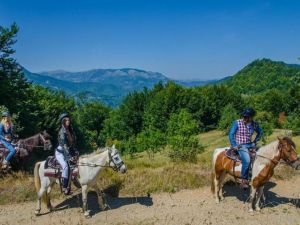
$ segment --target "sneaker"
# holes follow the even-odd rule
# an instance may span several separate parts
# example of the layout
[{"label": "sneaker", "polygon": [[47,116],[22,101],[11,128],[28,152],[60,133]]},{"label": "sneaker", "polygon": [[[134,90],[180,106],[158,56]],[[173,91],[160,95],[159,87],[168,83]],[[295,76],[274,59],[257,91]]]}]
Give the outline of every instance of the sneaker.
[{"label": "sneaker", "polygon": [[9,166],[9,162],[4,159],[2,162],[2,167],[0,168],[4,169],[7,169]]},{"label": "sneaker", "polygon": [[63,188],[63,191],[64,195],[68,196],[66,195],[71,195],[74,193],[72,193],[70,188]]}]

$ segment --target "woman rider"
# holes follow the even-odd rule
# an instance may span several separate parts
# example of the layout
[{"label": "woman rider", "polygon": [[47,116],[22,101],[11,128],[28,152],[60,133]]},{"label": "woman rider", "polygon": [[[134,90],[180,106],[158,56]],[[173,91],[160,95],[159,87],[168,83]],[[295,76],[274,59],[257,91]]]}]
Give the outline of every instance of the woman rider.
[{"label": "woman rider", "polygon": [[63,191],[65,195],[67,195],[71,194],[70,191],[69,180],[70,172],[69,159],[74,156],[79,155],[78,151],[75,148],[75,135],[73,129],[71,125],[71,121],[70,116],[66,113],[64,113],[60,115],[59,120],[61,125],[59,130],[58,137],[58,146],[55,152],[55,156],[62,168],[62,179]]},{"label": "woman rider", "polygon": [[[255,147],[257,142],[259,141],[262,136],[263,132],[261,128],[258,123],[253,120],[256,114],[255,110],[252,108],[246,108],[241,114],[242,118],[238,120],[234,121],[229,133],[229,139],[232,147],[237,149],[242,162],[241,177],[241,185],[244,189],[248,187],[248,172],[250,163],[249,148]],[[254,140],[252,142],[252,136],[255,131],[257,134]]]},{"label": "woman rider", "polygon": [[11,120],[11,116],[9,112],[3,112],[2,115],[2,119],[0,125],[0,143],[2,143],[9,151],[9,153],[5,159],[3,159],[2,165],[2,169],[6,169],[9,165],[9,163],[13,156],[14,156],[16,151],[15,150],[11,143],[13,136],[13,125]]},{"label": "woman rider", "polygon": [[2,115],[2,119],[0,125],[0,143],[2,143],[9,151],[9,153],[2,163],[2,169],[4,169],[8,168],[9,164],[10,161],[15,154],[16,152],[14,148],[11,143],[13,136],[13,125],[11,120],[11,116],[9,112],[3,112]]}]

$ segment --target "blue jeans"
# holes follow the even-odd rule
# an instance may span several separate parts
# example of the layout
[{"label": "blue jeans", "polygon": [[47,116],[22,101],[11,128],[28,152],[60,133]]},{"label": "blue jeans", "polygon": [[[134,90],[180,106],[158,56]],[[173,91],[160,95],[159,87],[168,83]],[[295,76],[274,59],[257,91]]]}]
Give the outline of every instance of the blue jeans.
[{"label": "blue jeans", "polygon": [[238,151],[240,157],[242,162],[241,177],[241,178],[246,179],[248,179],[248,172],[250,164],[250,158],[249,154],[248,149],[252,147],[252,145],[250,144],[241,144],[241,148]]},{"label": "blue jeans", "polygon": [[12,143],[5,141],[7,140],[0,140],[1,143],[9,150],[9,154],[7,156],[5,160],[8,161],[10,161],[12,157],[13,157],[16,152],[14,148],[11,144]]}]

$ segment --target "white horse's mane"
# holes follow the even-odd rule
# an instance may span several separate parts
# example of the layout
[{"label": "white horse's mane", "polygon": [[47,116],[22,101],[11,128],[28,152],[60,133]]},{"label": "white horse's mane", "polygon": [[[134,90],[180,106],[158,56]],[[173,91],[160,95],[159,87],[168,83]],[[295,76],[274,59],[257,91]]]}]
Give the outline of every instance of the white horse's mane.
[{"label": "white horse's mane", "polygon": [[104,147],[102,148],[97,148],[97,150],[92,152],[92,153],[82,155],[81,157],[84,158],[86,158],[94,156],[105,152],[106,151],[107,151],[111,148],[109,147]]}]

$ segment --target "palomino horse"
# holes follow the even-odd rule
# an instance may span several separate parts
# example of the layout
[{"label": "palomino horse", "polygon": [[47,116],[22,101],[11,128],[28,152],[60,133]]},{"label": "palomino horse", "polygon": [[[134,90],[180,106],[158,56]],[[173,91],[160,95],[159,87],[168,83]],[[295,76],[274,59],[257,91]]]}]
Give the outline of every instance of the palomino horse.
[{"label": "palomino horse", "polygon": [[[13,143],[13,145],[16,149],[16,153],[13,160],[17,160],[17,163],[20,169],[22,167],[26,161],[29,155],[33,150],[35,148],[41,147],[45,150],[51,150],[52,146],[50,138],[50,135],[45,131],[44,131],[25,139],[20,139],[17,141]],[[5,158],[8,153],[8,151],[4,146],[2,147],[0,143],[0,164],[2,164],[2,160]]]},{"label": "palomino horse", "polygon": [[[89,218],[89,212],[87,208],[87,192],[88,188],[93,182],[101,170],[105,167],[109,167],[113,169],[122,173],[125,173],[127,169],[117,149],[113,146],[114,147],[103,149],[92,154],[80,157],[78,161],[78,180],[80,184],[82,189],[82,193],[83,211],[85,216]],[[50,200],[50,194],[52,187],[58,178],[48,177],[44,175],[44,168],[46,160],[41,162],[37,162],[34,169],[34,175],[35,185],[37,192],[38,198],[37,207],[35,213],[37,215],[39,215],[41,208],[41,198],[45,193],[47,207],[50,211],[53,210]],[[99,194],[99,188],[98,191]]]},{"label": "palomino horse", "polygon": [[[262,147],[257,151],[255,160],[253,164],[252,171],[252,176],[250,184],[251,188],[250,195],[250,207],[249,211],[260,210],[260,199],[262,195],[264,186],[266,182],[268,182],[274,173],[274,169],[282,159],[289,165],[296,169],[300,169],[300,165],[295,149],[296,147],[294,142],[288,137],[284,137],[283,139],[278,138],[278,140],[271,143],[267,145]],[[222,191],[223,184],[226,174],[229,174],[235,177],[240,177],[241,169],[241,163],[237,162],[235,163],[225,155],[226,148],[219,148],[214,151],[212,164],[213,168],[211,188],[213,194],[215,194],[215,198],[217,203],[224,199]],[[254,200],[256,195],[256,201]]]}]

